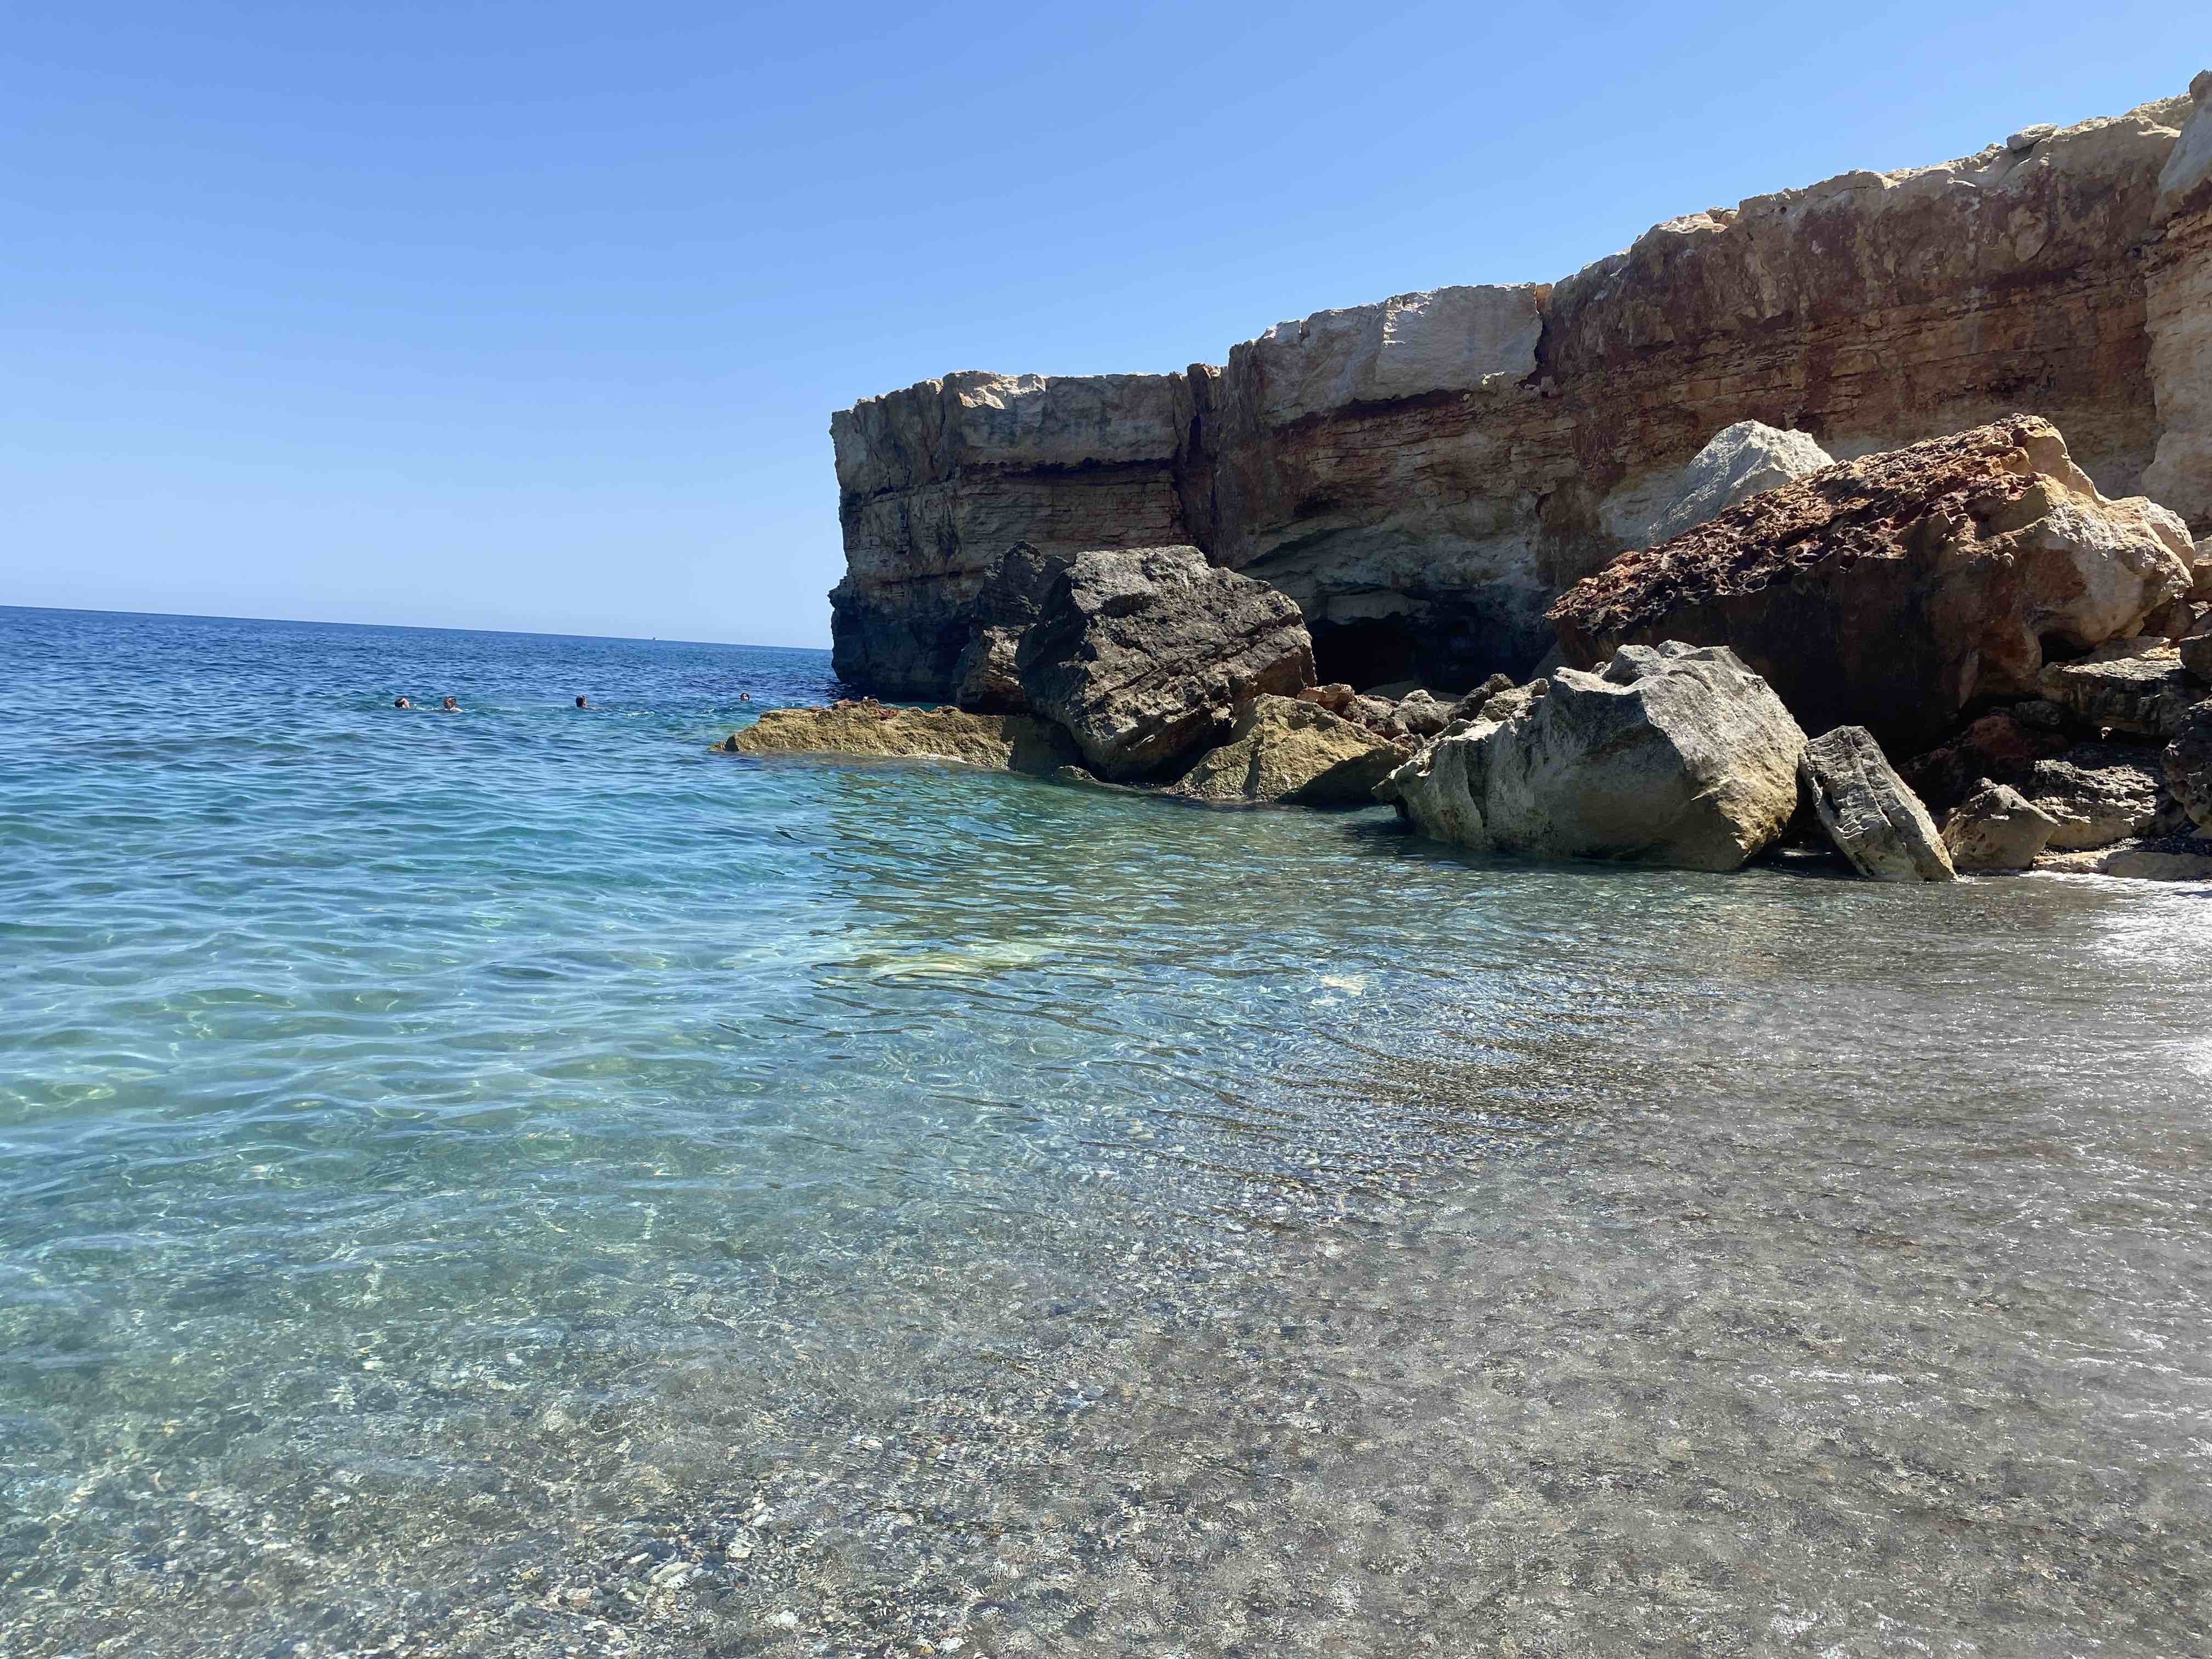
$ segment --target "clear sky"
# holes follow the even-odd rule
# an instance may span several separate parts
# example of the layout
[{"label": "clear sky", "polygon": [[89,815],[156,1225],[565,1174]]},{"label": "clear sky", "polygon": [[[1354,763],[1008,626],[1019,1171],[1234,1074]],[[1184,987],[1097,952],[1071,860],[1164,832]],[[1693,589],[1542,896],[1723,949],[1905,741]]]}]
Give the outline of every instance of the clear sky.
[{"label": "clear sky", "polygon": [[2021,0],[1998,9],[1925,5],[1192,5],[580,3],[85,0],[11,9],[0,71],[0,602],[823,645],[840,553],[827,416],[854,398],[963,368],[1066,373],[1180,369],[1286,318],[1444,283],[1555,279],[1619,247],[1653,221],[1860,167],[1889,168],[1966,154],[2030,122],[2079,120],[2179,91],[2212,59],[2212,21],[2198,5]]}]

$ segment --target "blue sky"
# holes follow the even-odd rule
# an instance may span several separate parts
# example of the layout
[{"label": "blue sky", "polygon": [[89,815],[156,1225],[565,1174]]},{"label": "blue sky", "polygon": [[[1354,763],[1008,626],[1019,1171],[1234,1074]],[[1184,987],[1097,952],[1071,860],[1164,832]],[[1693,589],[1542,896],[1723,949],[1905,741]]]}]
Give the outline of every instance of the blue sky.
[{"label": "blue sky", "polygon": [[1443,283],[1557,279],[1657,220],[1847,170],[1943,160],[2039,120],[2069,122],[2179,91],[2212,59],[2212,26],[2191,6],[2021,1],[1996,12],[1917,6],[1025,5],[753,7],[684,3],[85,3],[17,8],[0,62],[0,603],[826,644],[826,592],[842,568],[826,421],[854,398],[964,367],[1061,373],[1178,369],[1283,319]]}]

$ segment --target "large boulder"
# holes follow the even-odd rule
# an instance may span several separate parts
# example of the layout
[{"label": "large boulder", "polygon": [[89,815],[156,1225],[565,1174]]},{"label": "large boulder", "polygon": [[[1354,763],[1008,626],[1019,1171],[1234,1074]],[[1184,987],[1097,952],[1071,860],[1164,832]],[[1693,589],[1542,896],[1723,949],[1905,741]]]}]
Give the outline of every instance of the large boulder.
[{"label": "large boulder", "polygon": [[1027,711],[1027,699],[1021,689],[1016,666],[1019,641],[1037,619],[1058,578],[1068,566],[1068,556],[1046,553],[1027,543],[1017,543],[1001,556],[974,601],[974,632],[954,666],[955,702],[961,708],[981,713],[1020,713]]},{"label": "large boulder", "polygon": [[732,732],[720,746],[726,752],[751,756],[804,755],[943,760],[1048,775],[1076,759],[1073,744],[1059,728],[1030,717],[979,714],[951,708],[921,709],[881,705],[871,700],[820,707],[766,710],[754,725]]},{"label": "large boulder", "polygon": [[2163,778],[2176,803],[2197,828],[2212,832],[2212,701],[2197,705],[2162,753]]},{"label": "large boulder", "polygon": [[1066,727],[1092,771],[1111,781],[1137,781],[1170,772],[1214,743],[1231,726],[1237,706],[1263,694],[1290,696],[1315,683],[1311,643],[1297,605],[1267,585],[1211,565],[1195,546],[1083,551],[1058,574],[1018,650],[1015,667],[1030,708]]},{"label": "large boulder", "polygon": [[1291,803],[1311,805],[1370,804],[1376,786],[1413,753],[1414,743],[1389,738],[1311,702],[1275,696],[1263,696],[1242,707],[1227,742],[1206,753],[1164,793],[1182,799],[1218,804]]},{"label": "large boulder", "polygon": [[2149,737],[2171,738],[2191,707],[2210,694],[2187,672],[2177,647],[2164,638],[2144,637],[2112,642],[2084,657],[2045,666],[2038,679],[2044,697],[2063,707],[2084,724]]},{"label": "large boulder", "polygon": [[2159,750],[2147,746],[2107,743],[2084,743],[2073,746],[2057,757],[2035,761],[2018,787],[2031,803],[2057,821],[2049,847],[2060,851],[2096,848],[2152,833],[2158,826],[2161,804]]},{"label": "large boulder", "polygon": [[1923,804],[1893,769],[1873,737],[1862,726],[1842,726],[1808,743],[1798,763],[1800,787],[1833,844],[1861,875],[1877,881],[1950,881],[1956,872],[1942,835]]},{"label": "large boulder", "polygon": [[2195,551],[2169,514],[2105,499],[2071,459],[2057,428],[2037,416],[2019,416],[1829,468],[1753,496],[1679,538],[1624,556],[1569,590],[1549,611],[1570,663],[1593,665],[1624,643],[1672,639],[1729,647],[1770,682],[1798,718],[1820,727],[1860,723],[1908,752],[1940,740],[1975,699],[2036,696],[2046,643],[2076,654],[2134,631],[2151,611],[2189,589]]},{"label": "large boulder", "polygon": [[2045,851],[2057,821],[2007,785],[1988,783],[1952,812],[1942,832],[1955,870],[1966,872],[2026,870]]},{"label": "large boulder", "polygon": [[1748,420],[1735,422],[1717,433],[1684,468],[1676,495],[1651,526],[1649,540],[1655,543],[1671,539],[1709,521],[1743,500],[1835,464],[1832,457],[1808,434]]},{"label": "large boulder", "polygon": [[1806,737],[1772,690],[1726,648],[1623,647],[1601,674],[1563,670],[1550,680],[1493,696],[1471,725],[1434,739],[1377,789],[1420,833],[1482,850],[1542,856],[1641,860],[1704,870],[1733,870],[1771,845],[1789,824],[1797,805],[1797,763]]}]

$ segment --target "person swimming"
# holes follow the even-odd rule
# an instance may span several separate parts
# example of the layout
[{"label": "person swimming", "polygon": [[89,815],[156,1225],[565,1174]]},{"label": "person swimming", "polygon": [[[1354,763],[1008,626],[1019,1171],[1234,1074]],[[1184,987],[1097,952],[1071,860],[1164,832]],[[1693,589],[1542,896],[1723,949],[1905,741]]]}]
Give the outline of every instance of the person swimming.
[{"label": "person swimming", "polygon": [[442,699],[441,712],[463,712],[455,696],[448,696]]},{"label": "person swimming", "polygon": [[587,709],[589,706],[586,696],[579,694],[574,700],[574,707],[579,709]]},{"label": "person swimming", "polygon": [[411,709],[413,706],[410,699],[404,696],[400,696],[395,699],[392,706],[397,709]]},{"label": "person swimming", "polygon": [[744,702],[750,702],[750,694],[745,692],[741,692],[740,696],[740,701]]}]

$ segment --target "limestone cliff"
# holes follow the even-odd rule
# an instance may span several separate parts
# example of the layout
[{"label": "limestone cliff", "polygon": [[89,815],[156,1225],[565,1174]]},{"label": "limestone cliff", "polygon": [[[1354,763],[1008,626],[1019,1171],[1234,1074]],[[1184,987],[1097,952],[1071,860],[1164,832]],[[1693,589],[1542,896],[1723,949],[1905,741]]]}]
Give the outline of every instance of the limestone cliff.
[{"label": "limestone cliff", "polygon": [[1182,374],[1056,377],[964,373],[863,401],[832,417],[848,572],[832,596],[836,669],[848,682],[888,696],[950,696],[974,597],[996,558],[1017,541],[1045,553],[1183,543],[1287,592],[1306,613],[1322,679],[1475,684],[1493,669],[1524,672],[1551,644],[1544,609],[1569,584],[1648,539],[1686,464],[1717,430],[1747,418],[1803,431],[1845,459],[2025,410],[2050,419],[2106,495],[2152,492],[2205,532],[2212,518],[2212,74],[2185,96],[2063,130],[2032,129],[1967,159],[1890,173],[1858,173],[1674,220],[1557,285],[1448,288],[1285,324]]}]

